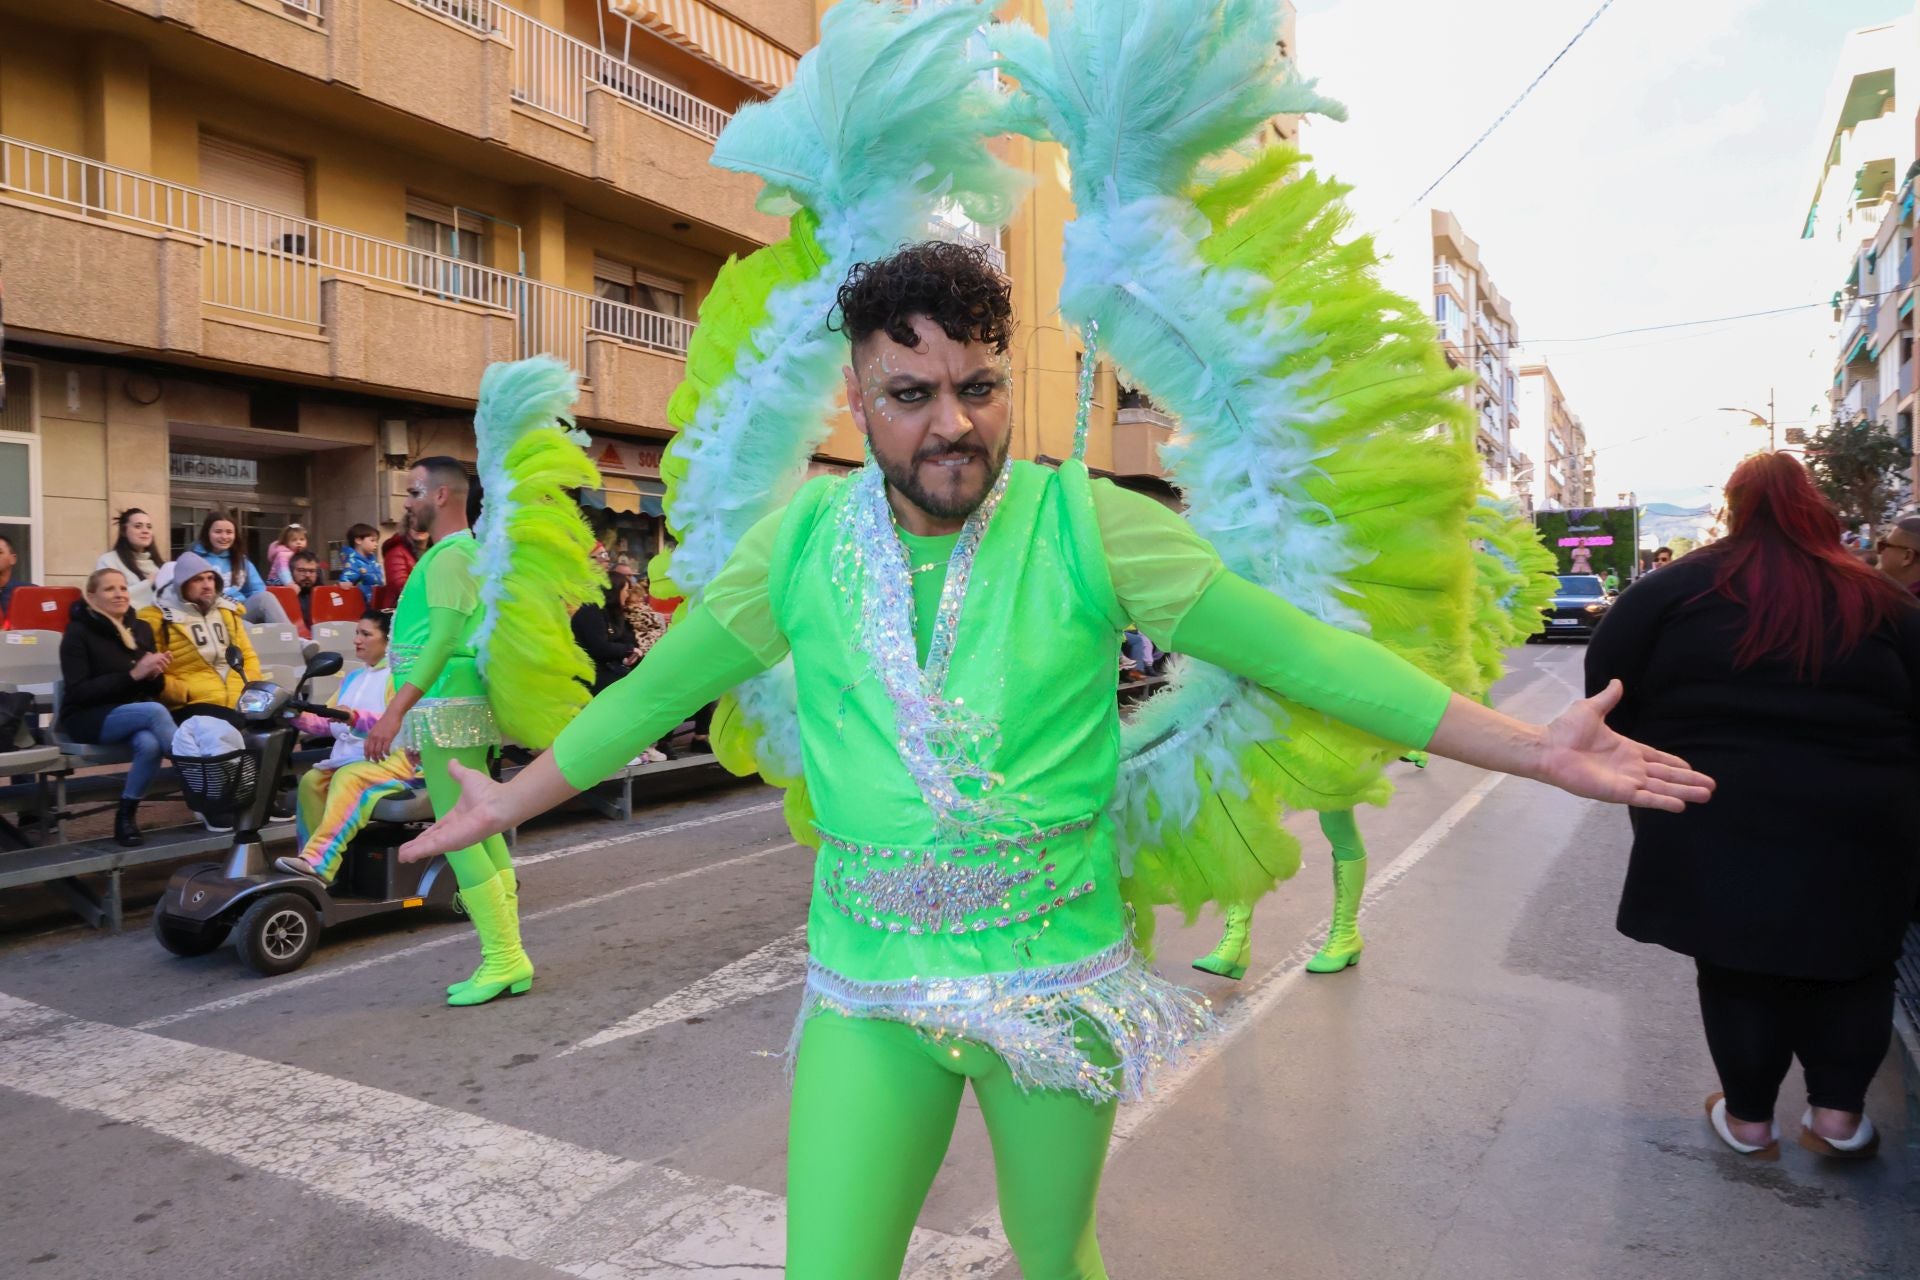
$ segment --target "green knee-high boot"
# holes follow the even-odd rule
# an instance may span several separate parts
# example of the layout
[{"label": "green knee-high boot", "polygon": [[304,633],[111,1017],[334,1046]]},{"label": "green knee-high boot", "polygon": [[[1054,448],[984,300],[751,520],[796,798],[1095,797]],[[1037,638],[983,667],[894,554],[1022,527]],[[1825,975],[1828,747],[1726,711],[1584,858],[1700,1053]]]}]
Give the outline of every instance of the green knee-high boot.
[{"label": "green knee-high boot", "polygon": [[[517,879],[511,865],[496,871],[496,876],[503,888],[515,923],[517,938],[517,925],[519,914],[519,897],[517,887]],[[453,995],[472,984],[480,976],[486,965],[484,957],[481,963],[467,978],[448,985],[446,989],[448,995]]]},{"label": "green knee-high boot", "polygon": [[1361,857],[1335,860],[1333,866],[1335,891],[1333,914],[1326,942],[1320,950],[1304,967],[1311,973],[1335,973],[1357,964],[1365,943],[1357,928],[1357,916],[1366,881],[1367,858]]},{"label": "green knee-high boot", "polygon": [[447,1004],[454,1006],[485,1004],[503,993],[517,995],[529,991],[535,970],[521,945],[517,913],[498,874],[479,884],[462,890],[463,900],[481,941],[483,962],[470,981],[448,997]]},{"label": "green knee-high boot", "polygon": [[1220,941],[1212,953],[1193,962],[1192,968],[1236,980],[1243,977],[1250,961],[1250,926],[1253,908],[1243,905],[1229,905],[1224,908],[1225,926]]}]

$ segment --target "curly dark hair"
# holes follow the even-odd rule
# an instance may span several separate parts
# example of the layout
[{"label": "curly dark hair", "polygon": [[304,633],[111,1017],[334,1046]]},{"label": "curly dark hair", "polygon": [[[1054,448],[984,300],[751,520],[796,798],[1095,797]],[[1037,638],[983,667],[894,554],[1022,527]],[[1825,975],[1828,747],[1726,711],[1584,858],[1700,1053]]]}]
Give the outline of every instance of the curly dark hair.
[{"label": "curly dark hair", "polygon": [[1013,336],[1010,284],[996,269],[981,246],[935,240],[910,245],[879,261],[856,264],[838,293],[838,319],[833,326],[856,344],[881,331],[903,347],[918,345],[912,318],[924,315],[956,342],[977,341],[1005,354]]}]

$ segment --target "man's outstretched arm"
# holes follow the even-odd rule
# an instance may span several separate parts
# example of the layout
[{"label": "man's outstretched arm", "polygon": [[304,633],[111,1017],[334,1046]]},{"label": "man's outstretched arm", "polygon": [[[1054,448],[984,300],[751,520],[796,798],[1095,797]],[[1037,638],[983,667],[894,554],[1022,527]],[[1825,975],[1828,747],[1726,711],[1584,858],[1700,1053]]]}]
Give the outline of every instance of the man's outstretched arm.
[{"label": "man's outstretched arm", "polygon": [[698,710],[771,665],[705,609],[693,609],[665,633],[635,670],[602,692],[563,731],[553,746],[507,783],[496,783],[484,773],[451,764],[462,793],[456,808],[400,850],[402,860],[413,861],[474,844],[487,836],[509,830],[616,773],[641,751]]},{"label": "man's outstretched arm", "polygon": [[1538,780],[1588,798],[1673,811],[1711,799],[1713,781],[1678,758],[1616,734],[1605,726],[1605,715],[1622,695],[1617,681],[1596,696],[1577,703],[1548,725],[1529,724],[1462,697],[1367,638],[1321,623],[1276,596],[1230,573],[1222,573],[1209,584],[1178,623],[1171,647],[1244,676],[1285,697],[1397,744],[1419,747],[1476,766]]}]

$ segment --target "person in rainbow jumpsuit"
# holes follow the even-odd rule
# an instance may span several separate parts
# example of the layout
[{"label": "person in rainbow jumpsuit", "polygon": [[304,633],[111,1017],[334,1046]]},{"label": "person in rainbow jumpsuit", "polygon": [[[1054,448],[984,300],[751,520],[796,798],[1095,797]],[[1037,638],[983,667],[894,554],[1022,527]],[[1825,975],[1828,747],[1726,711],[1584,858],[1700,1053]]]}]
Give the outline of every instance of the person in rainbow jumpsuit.
[{"label": "person in rainbow jumpsuit", "polygon": [[391,696],[391,675],[386,662],[391,616],[383,611],[364,614],[354,629],[354,652],[363,665],[348,675],[327,705],[352,714],[351,724],[303,713],[298,722],[303,733],[332,736],[335,743],[328,757],[300,777],[295,830],[301,852],[276,859],[277,867],[331,884],[338,872],[345,849],[365,825],[379,799],[404,793],[419,775],[411,756],[398,750],[381,759],[369,759],[365,752],[366,736],[385,711]]},{"label": "person in rainbow jumpsuit", "polygon": [[854,476],[817,478],[748,533],[724,570],[636,671],[601,694],[510,784],[459,768],[460,804],[401,853],[410,860],[471,845],[599,782],[686,714],[789,656],[797,679],[801,744],[819,848],[808,920],[809,973],[794,1040],[786,1274],[793,1280],[879,1280],[896,1275],[970,1083],[989,1128],[1006,1233],[1027,1280],[1105,1277],[1095,1234],[1095,1201],[1117,1103],[1136,1098],[1209,1027],[1205,1003],[1156,975],[1133,944],[1107,812],[1119,765],[1115,648],[1130,621],[1159,646],[1214,662],[1388,739],[1603,799],[1674,809],[1709,797],[1710,782],[1678,761],[1611,734],[1601,719],[1618,691],[1579,704],[1548,727],[1524,724],[1461,697],[1361,636],[1324,625],[1225,569],[1211,546],[1174,513],[1065,463],[1057,470],[1007,458],[1014,396],[1006,356],[1013,327],[1008,286],[977,248],[930,242],[856,268],[839,293],[840,323],[851,345],[846,397],[872,457]]}]

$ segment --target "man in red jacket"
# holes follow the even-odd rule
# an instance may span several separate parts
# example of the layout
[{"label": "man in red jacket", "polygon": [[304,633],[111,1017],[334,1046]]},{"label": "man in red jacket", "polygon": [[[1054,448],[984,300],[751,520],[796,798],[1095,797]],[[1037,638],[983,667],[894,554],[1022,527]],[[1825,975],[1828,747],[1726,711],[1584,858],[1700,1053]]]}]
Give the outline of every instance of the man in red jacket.
[{"label": "man in red jacket", "polygon": [[385,597],[384,601],[376,601],[376,605],[390,608],[398,596],[420,555],[423,540],[413,530],[408,516],[403,512],[397,529],[382,545],[382,553],[385,583],[381,593]]}]

